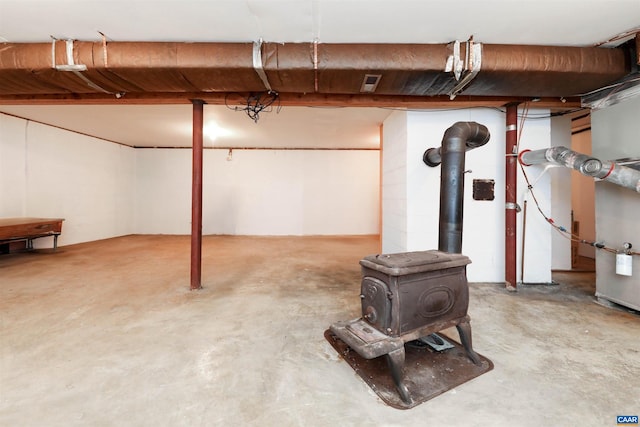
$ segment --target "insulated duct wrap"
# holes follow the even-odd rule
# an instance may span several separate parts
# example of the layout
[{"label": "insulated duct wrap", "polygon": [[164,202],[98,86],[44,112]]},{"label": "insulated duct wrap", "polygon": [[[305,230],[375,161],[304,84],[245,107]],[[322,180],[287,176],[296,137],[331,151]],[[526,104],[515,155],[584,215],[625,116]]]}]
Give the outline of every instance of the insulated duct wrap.
[{"label": "insulated duct wrap", "polygon": [[[280,43],[263,42],[261,46],[262,66],[274,91],[284,93],[359,94],[365,74],[381,74],[375,95],[433,96],[449,94],[457,82],[452,71],[446,71],[447,62],[453,53],[453,44],[358,44]],[[73,63],[87,66],[82,76],[109,92],[168,93],[248,92],[265,90],[265,85],[256,71],[253,61],[253,43],[112,42],[92,42],[74,41]],[[631,71],[623,49],[505,45],[482,44],[482,68],[460,94],[483,96],[571,96],[605,86],[623,77]],[[56,70],[52,60],[52,43],[55,50],[56,65],[67,64],[65,40],[49,43],[0,43],[0,96],[75,94],[91,94],[100,92],[72,73]],[[460,58],[465,57],[466,44],[461,43]]]},{"label": "insulated duct wrap", "polygon": [[463,93],[467,95],[480,95],[490,92],[497,96],[529,96],[533,94],[540,96],[568,96],[581,94],[592,90],[591,85],[599,88],[621,78],[631,71],[625,57],[625,51],[620,49],[544,46],[484,45],[482,55],[482,70]]}]

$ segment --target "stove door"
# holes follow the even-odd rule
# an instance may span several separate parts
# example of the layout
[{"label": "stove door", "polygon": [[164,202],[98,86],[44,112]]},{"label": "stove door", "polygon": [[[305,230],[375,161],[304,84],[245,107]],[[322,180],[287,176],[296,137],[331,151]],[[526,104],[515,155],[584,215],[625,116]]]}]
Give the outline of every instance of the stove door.
[{"label": "stove door", "polygon": [[468,301],[468,285],[466,279],[464,266],[456,268],[417,274],[410,276],[403,276],[399,282],[399,315],[400,335],[418,328],[438,322],[462,318],[467,315]]},{"label": "stove door", "polygon": [[380,331],[386,334],[391,322],[391,293],[387,285],[382,281],[372,277],[366,276],[362,278],[361,287],[361,292],[362,314],[363,318],[369,322],[373,326]]}]

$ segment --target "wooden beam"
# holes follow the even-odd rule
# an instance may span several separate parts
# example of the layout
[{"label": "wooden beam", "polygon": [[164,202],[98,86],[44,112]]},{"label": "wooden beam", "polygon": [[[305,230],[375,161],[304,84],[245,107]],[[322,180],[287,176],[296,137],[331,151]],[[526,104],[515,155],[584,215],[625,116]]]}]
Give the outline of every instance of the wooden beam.
[{"label": "wooden beam", "polygon": [[[408,109],[427,109],[472,108],[478,107],[501,108],[513,102],[521,103],[531,102],[532,98],[516,97],[457,96],[453,101],[447,96],[427,96],[340,94],[314,94],[280,93],[280,106],[355,107],[401,108]],[[5,105],[135,105],[190,104],[192,99],[199,99],[208,104],[237,106],[242,104],[248,93],[128,93],[119,98],[106,94],[71,94],[49,95],[0,95],[0,104]],[[570,98],[541,98],[531,105],[537,108],[549,108],[559,110],[568,110],[582,107],[580,97]]]}]

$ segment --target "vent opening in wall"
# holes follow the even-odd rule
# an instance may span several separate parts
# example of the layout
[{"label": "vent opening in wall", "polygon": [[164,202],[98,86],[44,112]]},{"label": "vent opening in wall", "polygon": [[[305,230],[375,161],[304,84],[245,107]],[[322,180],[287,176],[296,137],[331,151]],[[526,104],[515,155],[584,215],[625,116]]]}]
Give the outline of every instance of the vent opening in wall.
[{"label": "vent opening in wall", "polygon": [[367,93],[371,93],[375,91],[382,76],[378,74],[365,74],[362,85],[359,92]]},{"label": "vent opening in wall", "polygon": [[495,181],[492,179],[473,179],[473,200],[482,200],[491,201],[495,199],[494,189],[495,185]]}]

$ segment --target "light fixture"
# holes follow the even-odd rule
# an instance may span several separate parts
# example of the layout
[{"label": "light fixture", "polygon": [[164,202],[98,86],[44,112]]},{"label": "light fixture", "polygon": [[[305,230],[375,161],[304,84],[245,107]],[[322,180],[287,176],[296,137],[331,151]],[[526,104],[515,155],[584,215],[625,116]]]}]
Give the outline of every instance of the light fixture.
[{"label": "light fixture", "polygon": [[232,161],[233,159],[233,152],[232,148],[229,148],[228,153],[226,160],[228,161]]},{"label": "light fixture", "polygon": [[228,136],[232,133],[226,129],[221,127],[217,122],[213,121],[208,121],[203,128],[203,132],[206,137],[211,141],[215,141],[219,138]]}]

